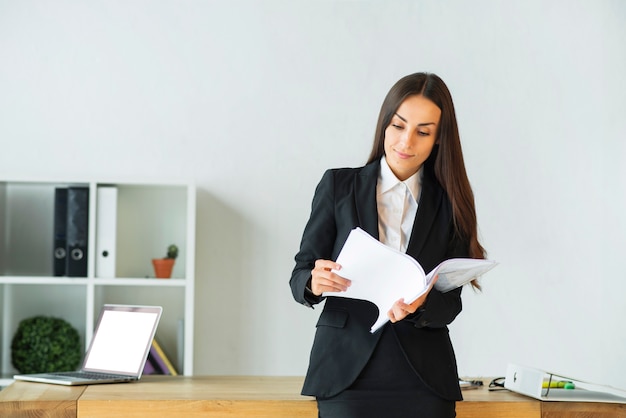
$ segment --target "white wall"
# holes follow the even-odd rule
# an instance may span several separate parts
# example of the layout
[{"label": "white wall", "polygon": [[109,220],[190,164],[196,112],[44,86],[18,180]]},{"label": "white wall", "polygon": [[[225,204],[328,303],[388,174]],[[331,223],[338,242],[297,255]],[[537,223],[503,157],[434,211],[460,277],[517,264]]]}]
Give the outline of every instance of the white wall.
[{"label": "white wall", "polygon": [[482,239],[490,255],[502,264],[483,278],[484,292],[464,291],[464,311],[451,328],[462,375],[503,376],[507,362],[517,362],[580,378],[626,388],[625,279],[621,256],[626,244],[625,144],[626,3],[620,0],[554,1],[253,1],[22,1],[0,0],[0,178],[41,177],[196,181],[198,188],[197,268],[195,374],[304,375],[318,313],[292,302],[288,281],[315,186],[326,167],[362,165],[368,155],[379,105],[390,86],[403,75],[420,70],[435,71],[447,81],[455,99],[469,175],[475,190]]}]

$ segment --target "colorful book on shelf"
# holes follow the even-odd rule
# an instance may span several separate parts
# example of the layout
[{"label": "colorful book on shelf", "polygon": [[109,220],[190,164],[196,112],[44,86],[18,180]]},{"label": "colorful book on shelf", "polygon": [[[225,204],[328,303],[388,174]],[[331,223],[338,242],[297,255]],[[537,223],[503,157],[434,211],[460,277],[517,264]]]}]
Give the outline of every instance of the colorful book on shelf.
[{"label": "colorful book on shelf", "polygon": [[172,376],[178,375],[178,373],[169,359],[157,341],[154,338],[149,353],[148,360],[144,369],[144,374],[155,374],[174,375]]},{"label": "colorful book on shelf", "polygon": [[161,374],[160,370],[157,370],[154,366],[150,358],[149,357],[146,361],[142,374],[145,375]]}]

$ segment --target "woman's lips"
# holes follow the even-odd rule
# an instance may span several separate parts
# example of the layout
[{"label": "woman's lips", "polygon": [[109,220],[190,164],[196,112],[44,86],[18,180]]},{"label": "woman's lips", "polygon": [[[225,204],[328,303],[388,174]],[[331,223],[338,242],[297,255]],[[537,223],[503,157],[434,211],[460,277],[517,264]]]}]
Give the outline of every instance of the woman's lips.
[{"label": "woman's lips", "polygon": [[399,159],[407,159],[412,157],[412,155],[410,154],[408,154],[395,150],[394,151]]}]

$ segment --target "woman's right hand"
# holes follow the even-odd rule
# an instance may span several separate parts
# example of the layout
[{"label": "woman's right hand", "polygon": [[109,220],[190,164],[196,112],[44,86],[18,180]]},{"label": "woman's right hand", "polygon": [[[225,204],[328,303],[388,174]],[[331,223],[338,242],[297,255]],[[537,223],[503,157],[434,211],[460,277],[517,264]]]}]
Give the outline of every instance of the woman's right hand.
[{"label": "woman's right hand", "polygon": [[351,283],[351,281],[336,274],[332,270],[336,271],[341,269],[342,266],[330,260],[319,259],[315,261],[315,266],[311,273],[311,290],[314,295],[319,296],[326,292],[341,292],[347,290]]}]

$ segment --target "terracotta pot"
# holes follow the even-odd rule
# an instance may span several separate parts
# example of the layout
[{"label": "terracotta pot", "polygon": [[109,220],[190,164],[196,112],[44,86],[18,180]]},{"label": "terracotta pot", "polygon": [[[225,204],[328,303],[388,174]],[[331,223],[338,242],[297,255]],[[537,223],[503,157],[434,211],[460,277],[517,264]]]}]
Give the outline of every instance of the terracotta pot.
[{"label": "terracotta pot", "polygon": [[159,259],[152,259],[152,263],[154,267],[155,273],[156,278],[170,278],[175,260],[176,259],[170,258],[163,258]]}]

